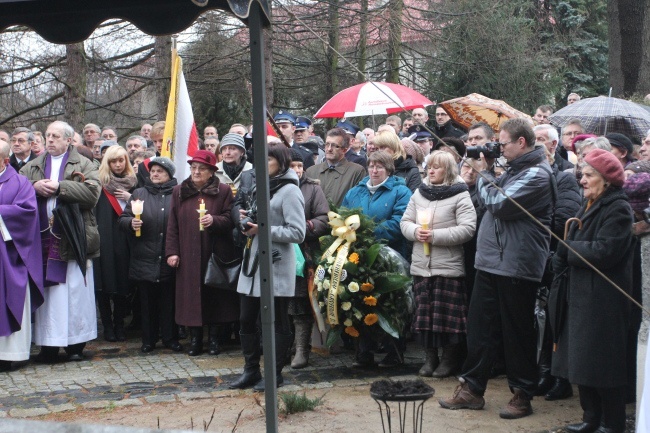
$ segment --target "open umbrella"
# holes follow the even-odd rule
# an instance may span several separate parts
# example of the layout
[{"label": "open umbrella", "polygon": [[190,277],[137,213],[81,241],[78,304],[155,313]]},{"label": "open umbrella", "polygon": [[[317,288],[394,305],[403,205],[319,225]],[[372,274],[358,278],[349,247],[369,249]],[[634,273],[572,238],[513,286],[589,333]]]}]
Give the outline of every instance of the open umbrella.
[{"label": "open umbrella", "polygon": [[548,118],[554,126],[564,127],[571,119],[579,119],[586,132],[601,135],[613,132],[621,133],[631,137],[644,138],[650,126],[650,112],[642,106],[633,102],[622,99],[604,96],[600,96],[592,98],[587,98],[562,108]]},{"label": "open umbrella", "polygon": [[499,132],[501,124],[507,120],[513,118],[525,118],[530,120],[532,125],[532,118],[528,115],[512,107],[505,102],[501,100],[492,99],[477,93],[473,93],[466,96],[453,99],[438,104],[448,113],[452,120],[467,129],[475,123],[483,122],[489,125],[495,132]]},{"label": "open umbrella", "polygon": [[404,109],[410,110],[434,104],[429,99],[412,89],[408,87],[397,84],[382,82],[365,82],[340,91],[323,105],[313,117],[318,118],[337,118],[392,114],[400,112]]},{"label": "open umbrella", "polygon": [[78,203],[68,203],[61,201],[57,201],[57,205],[53,210],[54,217],[58,223],[70,245],[74,254],[76,263],[77,263],[85,279],[86,274],[86,232],[83,217],[80,209]]}]

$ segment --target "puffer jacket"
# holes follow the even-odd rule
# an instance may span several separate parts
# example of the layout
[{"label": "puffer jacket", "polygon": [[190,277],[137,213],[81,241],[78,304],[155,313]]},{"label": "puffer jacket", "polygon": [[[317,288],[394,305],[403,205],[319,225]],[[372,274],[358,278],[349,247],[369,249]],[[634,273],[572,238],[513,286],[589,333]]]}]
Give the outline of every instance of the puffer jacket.
[{"label": "puffer jacket", "polygon": [[388,242],[388,246],[396,250],[404,257],[408,257],[407,243],[400,230],[400,221],[412,194],[401,177],[391,176],[371,195],[367,185],[370,176],[367,176],[346,194],[341,206],[351,209],[356,208],[361,208],[363,214],[373,218],[377,224],[375,231],[375,236]]},{"label": "puffer jacket", "polygon": [[418,167],[415,161],[409,156],[406,158],[401,157],[394,161],[395,163],[395,170],[394,175],[404,179],[406,185],[412,193],[419,187],[422,182],[422,178]]},{"label": "puffer jacket", "polygon": [[[93,212],[101,193],[101,188],[98,176],[98,171],[93,162],[79,154],[74,146],[70,146],[68,159],[65,166],[63,179],[60,183],[60,189],[57,199],[67,203],[78,203],[83,217],[86,233],[86,251],[87,259],[99,257],[100,242],[96,219]],[[45,179],[45,162],[48,154],[45,152],[34,160],[29,162],[20,170],[20,174],[26,176],[33,185],[37,181]],[[64,261],[75,260],[74,253],[66,237],[62,236],[60,247],[60,256]],[[77,173],[82,174],[85,180],[81,183],[81,178]]]},{"label": "puffer jacket", "polygon": [[[406,239],[413,242],[413,248],[411,270],[411,275],[424,277],[439,276],[450,278],[456,278],[465,276],[464,255],[463,244],[471,239],[475,233],[477,216],[469,192],[465,190],[453,196],[439,200],[431,201],[425,198],[420,191],[416,190],[409,202],[400,224],[401,230]],[[433,241],[430,245],[430,253],[427,257],[424,253],[424,244],[416,241],[416,229],[421,227],[416,214],[419,209],[431,209],[431,218],[428,223],[429,229],[433,230]],[[456,183],[464,183],[459,178]]]},{"label": "puffer jacket", "polygon": [[[480,270],[498,275],[537,282],[541,281],[549,251],[550,235],[490,183],[479,177],[477,184],[479,192],[479,200],[486,210],[478,232],[475,268]],[[544,225],[550,227],[552,207],[551,180],[551,170],[542,149],[536,149],[511,161],[507,170],[498,180],[497,184],[512,198]],[[483,171],[484,176],[491,177],[489,171]]]},{"label": "puffer jacket", "polygon": [[[139,188],[134,191],[126,207],[118,221],[120,228],[131,236],[131,259],[129,275],[130,279],[137,281],[157,282],[169,280],[174,276],[174,270],[168,266],[165,257],[165,247],[168,217],[171,205],[173,187],[177,185],[177,180],[173,179],[161,185],[154,184],[147,178],[144,188]],[[143,213],[140,217],[143,222],[140,237],[135,237],[135,232],[130,225],[134,215],[132,209],[132,201],[137,199],[143,200]]]}]

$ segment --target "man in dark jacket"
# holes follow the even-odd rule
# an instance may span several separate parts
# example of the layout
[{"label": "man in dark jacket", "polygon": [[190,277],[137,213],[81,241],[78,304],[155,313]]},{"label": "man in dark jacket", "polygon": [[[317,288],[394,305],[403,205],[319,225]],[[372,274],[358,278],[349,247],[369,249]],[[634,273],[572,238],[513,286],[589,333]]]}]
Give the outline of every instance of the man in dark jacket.
[{"label": "man in dark jacket", "polygon": [[[454,126],[448,113],[442,107],[438,106],[436,109],[435,118],[435,130],[433,131],[438,138],[442,139],[448,137],[454,137],[459,138],[465,134],[464,132]],[[434,147],[437,143],[437,139],[434,145]]]},{"label": "man in dark jacket", "polygon": [[31,146],[35,139],[33,132],[29,128],[19,127],[12,132],[11,142],[10,140],[12,154],[9,159],[9,163],[16,171],[20,171],[25,164],[38,156],[31,150]]},{"label": "man in dark jacket", "polygon": [[544,144],[551,154],[559,171],[564,171],[572,168],[575,166],[562,156],[558,148],[559,140],[559,136],[556,128],[548,124],[540,124],[533,128],[535,135],[536,142],[539,143]]},{"label": "man in dark jacket", "polygon": [[[483,396],[493,363],[497,356],[500,333],[503,344],[509,386],[514,395],[506,407],[499,412],[504,419],[517,419],[532,414],[531,399],[536,389],[538,376],[536,361],[536,332],[532,321],[537,288],[542,277],[549,251],[550,235],[512,201],[521,206],[537,220],[550,227],[552,199],[549,193],[551,171],[542,149],[534,149],[535,139],[531,126],[523,119],[510,119],[502,125],[499,137],[503,156],[509,161],[509,168],[498,180],[498,187],[482,178],[492,176],[486,169],[476,183],[480,202],[486,209],[479,231],[475,266],[477,271],[468,317],[467,336],[468,354],[460,376],[461,384],[451,398],[439,400],[441,407],[451,409],[482,409],[485,403]],[[483,157],[476,165],[484,170],[487,165]]]}]

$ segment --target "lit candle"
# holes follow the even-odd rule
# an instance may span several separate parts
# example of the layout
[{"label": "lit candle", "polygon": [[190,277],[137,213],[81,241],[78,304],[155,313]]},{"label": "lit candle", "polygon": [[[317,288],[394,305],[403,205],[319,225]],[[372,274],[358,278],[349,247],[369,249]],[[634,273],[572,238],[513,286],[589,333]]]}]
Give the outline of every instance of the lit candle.
[{"label": "lit candle", "polygon": [[[201,219],[205,214],[206,212],[206,209],[204,199],[201,199],[200,206],[198,210]],[[204,227],[202,223],[200,221],[200,231],[204,231]]]},{"label": "lit candle", "polygon": [[[138,199],[131,202],[132,210],[135,216],[135,218],[139,220],[141,215],[143,212],[143,205],[144,201]],[[135,233],[136,238],[141,236],[141,230],[137,229]]]},{"label": "lit candle", "polygon": [[[431,218],[431,211],[428,207],[424,209],[417,209],[417,218],[418,222],[421,226],[422,229],[427,230],[429,229],[429,222]],[[428,242],[423,243],[424,254],[427,256],[431,255],[430,254],[430,246]]]}]

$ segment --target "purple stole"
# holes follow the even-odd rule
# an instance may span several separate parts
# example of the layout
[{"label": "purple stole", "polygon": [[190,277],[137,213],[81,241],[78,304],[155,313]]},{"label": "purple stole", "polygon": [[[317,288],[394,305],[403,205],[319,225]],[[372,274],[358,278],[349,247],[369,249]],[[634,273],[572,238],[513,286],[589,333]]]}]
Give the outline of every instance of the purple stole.
[{"label": "purple stole", "polygon": [[[40,222],[41,228],[41,237],[43,249],[44,287],[49,287],[66,282],[67,262],[60,257],[60,244],[62,233],[59,223],[55,218],[51,228],[49,226],[49,221],[47,213],[47,202],[49,198],[37,196]],[[52,158],[50,154],[47,154],[44,167],[45,179],[49,179],[51,175],[52,163]],[[66,165],[70,152],[68,149],[63,158],[58,176],[58,181],[63,180]]]}]

